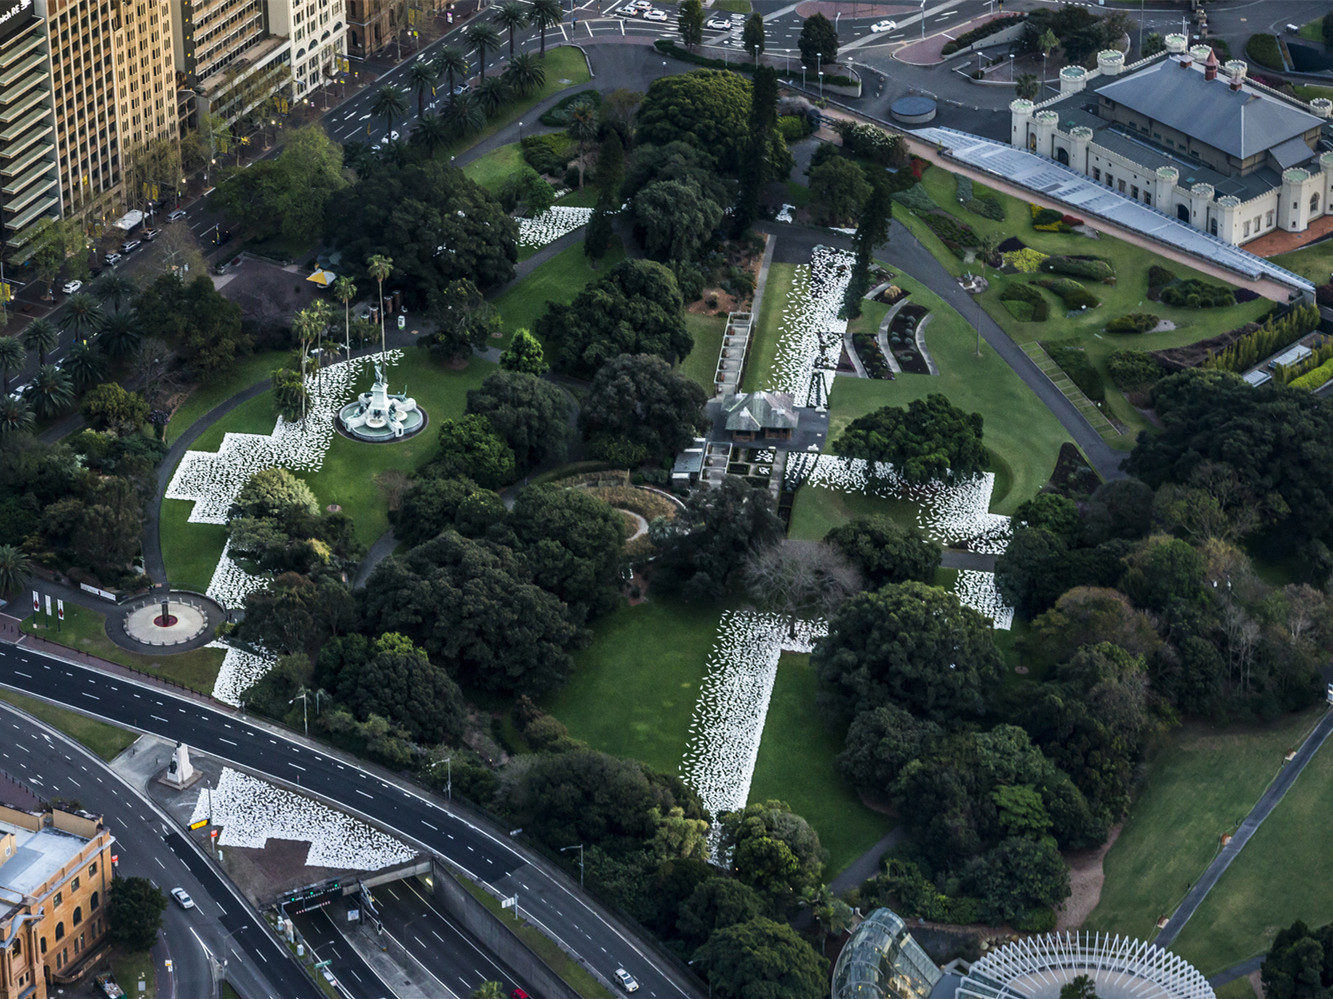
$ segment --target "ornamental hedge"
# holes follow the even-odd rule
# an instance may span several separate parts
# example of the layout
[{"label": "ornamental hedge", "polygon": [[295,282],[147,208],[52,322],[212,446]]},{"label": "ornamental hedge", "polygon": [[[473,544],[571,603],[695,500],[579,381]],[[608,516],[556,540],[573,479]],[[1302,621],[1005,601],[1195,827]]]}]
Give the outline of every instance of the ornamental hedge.
[{"label": "ornamental hedge", "polygon": [[569,124],[572,107],[576,104],[583,103],[591,105],[595,108],[600,106],[602,95],[598,90],[589,89],[570,94],[540,116],[539,121],[543,124],[553,127],[565,127]]},{"label": "ornamental hedge", "polygon": [[1160,319],[1157,315],[1149,313],[1130,313],[1116,318],[1107,323],[1105,329],[1106,333],[1121,334],[1141,334],[1153,329],[1158,325]]},{"label": "ornamental hedge", "polygon": [[1018,23],[1026,18],[1025,13],[1011,16],[997,18],[966,32],[945,44],[941,51],[943,56],[948,56],[985,38],[998,33]]},{"label": "ornamental hedge", "polygon": [[1157,264],[1150,265],[1148,273],[1148,284],[1150,289],[1154,289],[1161,288],[1174,282],[1178,279],[1175,274],[1169,270]]},{"label": "ornamental hedge", "polygon": [[1107,371],[1114,383],[1124,392],[1130,393],[1146,391],[1166,373],[1154,356],[1149,352],[1137,350],[1117,350],[1107,357]]},{"label": "ornamental hedge", "polygon": [[1045,271],[1089,279],[1108,284],[1115,283],[1115,271],[1109,261],[1094,257],[1068,256],[1052,255],[1041,263],[1041,269]]},{"label": "ornamental hedge", "polygon": [[1290,387],[1312,391],[1319,388],[1333,379],[1333,360],[1330,360],[1296,378],[1289,383]]},{"label": "ornamental hedge", "polygon": [[1052,291],[1061,298],[1068,311],[1073,312],[1095,307],[1100,304],[1099,300],[1078,282],[1068,278],[1058,277],[1037,279],[1033,283]]},{"label": "ornamental hedge", "polygon": [[1074,345],[1072,341],[1061,341],[1057,342],[1045,341],[1040,344],[1048,355],[1070,378],[1085,395],[1094,402],[1102,402],[1105,396],[1103,383],[1093,364],[1082,347]]},{"label": "ornamental hedge", "polygon": [[1268,33],[1259,33],[1251,36],[1247,41],[1245,51],[1248,60],[1270,69],[1279,70],[1285,70],[1285,63],[1276,36]]},{"label": "ornamental hedge", "polygon": [[999,297],[1006,309],[1019,321],[1045,321],[1049,315],[1049,304],[1040,291],[1029,285],[1017,282],[1012,282],[1004,288]]},{"label": "ornamental hedge", "polygon": [[1235,304],[1235,297],[1232,289],[1226,286],[1209,284],[1200,280],[1191,278],[1177,281],[1162,288],[1159,294],[1159,299],[1169,305],[1180,307],[1199,308],[1227,307]]}]

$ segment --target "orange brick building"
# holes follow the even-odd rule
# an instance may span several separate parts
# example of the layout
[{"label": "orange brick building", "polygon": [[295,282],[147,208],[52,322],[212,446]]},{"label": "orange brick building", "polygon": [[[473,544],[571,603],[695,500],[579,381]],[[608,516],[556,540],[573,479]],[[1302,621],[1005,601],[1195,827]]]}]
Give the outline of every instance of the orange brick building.
[{"label": "orange brick building", "polygon": [[52,985],[72,982],[92,965],[107,934],[107,898],[112,878],[111,849],[114,839],[98,815],[48,806],[19,784],[0,774],[0,999],[45,999]]}]

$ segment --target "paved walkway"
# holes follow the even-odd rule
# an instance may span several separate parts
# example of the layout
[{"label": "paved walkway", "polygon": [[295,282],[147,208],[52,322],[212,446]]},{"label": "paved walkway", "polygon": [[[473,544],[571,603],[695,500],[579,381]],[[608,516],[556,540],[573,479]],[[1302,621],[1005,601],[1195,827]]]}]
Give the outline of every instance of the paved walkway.
[{"label": "paved walkway", "polygon": [[828,886],[834,894],[839,895],[858,887],[866,881],[880,873],[882,860],[886,853],[905,839],[905,831],[900,825],[888,833],[835,877]]},{"label": "paved walkway", "polygon": [[1314,755],[1333,732],[1333,710],[1327,712],[1297,751],[1293,759],[1284,766],[1234,833],[1229,843],[1222,848],[1200,878],[1189,890],[1179,907],[1152,942],[1163,948],[1169,948],[1210,891],[1274,808],[1282,799]]}]

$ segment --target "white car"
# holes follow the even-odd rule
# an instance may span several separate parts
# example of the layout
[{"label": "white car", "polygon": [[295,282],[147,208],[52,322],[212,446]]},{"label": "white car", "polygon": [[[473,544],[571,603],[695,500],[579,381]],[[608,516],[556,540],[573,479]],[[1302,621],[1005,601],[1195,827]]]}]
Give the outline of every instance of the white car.
[{"label": "white car", "polygon": [[614,974],[626,992],[634,992],[639,989],[639,985],[632,975],[623,968],[618,968]]},{"label": "white car", "polygon": [[195,904],[190,896],[185,892],[183,888],[177,887],[172,889],[170,893],[181,908],[186,910],[194,908]]},{"label": "white car", "polygon": [[171,212],[167,217],[167,222],[174,222],[186,218],[186,211],[178,209]]},{"label": "white car", "polygon": [[731,20],[719,17],[713,17],[706,22],[706,27],[713,30],[731,30]]},{"label": "white car", "polygon": [[658,9],[650,9],[643,16],[646,21],[660,22],[664,22],[668,20],[668,16],[666,12]]},{"label": "white car", "polygon": [[82,282],[79,280],[72,280],[65,283],[62,289],[65,294],[73,294],[78,292],[82,287]]},{"label": "white car", "polygon": [[879,33],[891,31],[897,29],[897,22],[888,19],[873,23],[870,29],[872,33]]}]

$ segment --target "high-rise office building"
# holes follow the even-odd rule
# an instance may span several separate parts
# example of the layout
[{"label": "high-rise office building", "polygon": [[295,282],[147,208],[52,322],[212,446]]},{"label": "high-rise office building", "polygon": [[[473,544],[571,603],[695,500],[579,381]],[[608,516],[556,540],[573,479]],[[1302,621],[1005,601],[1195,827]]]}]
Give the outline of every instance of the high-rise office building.
[{"label": "high-rise office building", "polygon": [[45,27],[33,8],[32,0],[0,0],[0,260],[12,265],[21,263],[30,257],[35,223],[59,212],[59,179],[56,163],[55,123],[52,110],[50,65]]},{"label": "high-rise office building", "polygon": [[44,16],[49,40],[59,173],[64,211],[88,217],[116,212],[128,201],[138,200],[141,192],[124,190],[127,169],[155,143],[178,141],[179,134],[174,105],[174,75],[170,12],[163,0],[35,0],[39,14]]}]

